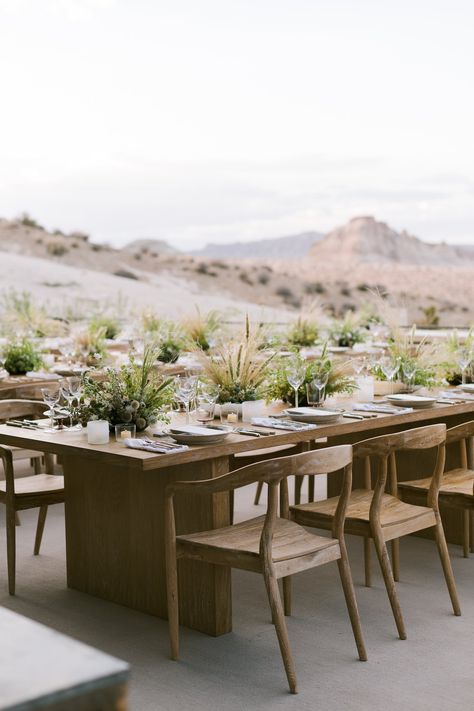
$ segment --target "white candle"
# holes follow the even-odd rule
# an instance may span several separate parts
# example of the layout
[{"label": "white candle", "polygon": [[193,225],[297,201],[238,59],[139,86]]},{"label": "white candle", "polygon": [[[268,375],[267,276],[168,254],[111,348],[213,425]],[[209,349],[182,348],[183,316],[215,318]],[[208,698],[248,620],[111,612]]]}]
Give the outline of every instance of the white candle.
[{"label": "white candle", "polygon": [[227,421],[230,423],[237,423],[238,421],[238,417],[237,413],[229,413],[227,417]]},{"label": "white candle", "polygon": [[105,444],[109,442],[109,423],[106,421],[96,420],[87,422],[87,440],[89,444]]},{"label": "white candle", "polygon": [[120,438],[122,439],[131,438],[132,436],[132,432],[129,430],[122,430],[120,434]]}]

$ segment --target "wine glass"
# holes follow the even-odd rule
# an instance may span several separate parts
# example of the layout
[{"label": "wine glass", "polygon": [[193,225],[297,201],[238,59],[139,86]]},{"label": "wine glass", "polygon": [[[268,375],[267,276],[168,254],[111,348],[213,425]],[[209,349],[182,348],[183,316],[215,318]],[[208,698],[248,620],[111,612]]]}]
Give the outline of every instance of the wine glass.
[{"label": "wine glass", "polygon": [[58,427],[55,427],[54,420],[54,414],[55,416],[54,408],[58,403],[60,399],[61,395],[61,387],[57,384],[50,386],[46,388],[41,388],[43,400],[49,409],[50,419],[50,424],[49,428],[45,428],[44,431],[52,433],[57,431]]},{"label": "wine glass", "polygon": [[61,354],[65,359],[67,365],[70,369],[72,366],[72,360],[75,353],[75,343],[71,340],[66,340],[59,345],[59,350]]},{"label": "wine glass", "polygon": [[380,367],[383,373],[387,379],[390,383],[390,393],[393,394],[393,379],[399,368],[399,361],[388,357],[385,358],[382,358],[379,362]]},{"label": "wine glass", "polygon": [[412,380],[414,377],[417,370],[416,362],[412,360],[404,362],[402,366],[403,373],[407,381],[407,392],[413,392]]},{"label": "wine glass", "polygon": [[310,384],[317,390],[318,395],[317,406],[322,406],[324,399],[324,393],[328,380],[329,374],[327,370],[323,370],[316,372]]},{"label": "wine glass", "polygon": [[298,392],[299,388],[302,384],[304,382],[306,370],[304,365],[295,363],[288,368],[287,373],[287,380],[290,386],[294,389],[295,393],[295,407],[298,408]]},{"label": "wine glass", "polygon": [[71,377],[66,379],[61,388],[61,394],[68,403],[69,415],[69,427],[66,429],[72,430],[81,429],[81,425],[73,425],[73,411],[72,404],[75,399],[79,400],[82,390],[82,386],[81,379],[76,377]]},{"label": "wine glass", "polygon": [[472,356],[471,352],[463,349],[459,355],[459,365],[461,369],[462,379],[462,384],[465,385],[466,383],[466,372],[470,364],[471,364]]},{"label": "wine glass", "polygon": [[205,395],[198,395],[197,398],[196,421],[203,423],[212,422],[214,418],[215,400],[210,399]]},{"label": "wine glass", "polygon": [[189,415],[190,403],[195,396],[196,388],[196,377],[191,377],[177,376],[175,379],[175,391],[176,399],[185,406],[186,418],[186,424],[189,424],[190,419]]}]

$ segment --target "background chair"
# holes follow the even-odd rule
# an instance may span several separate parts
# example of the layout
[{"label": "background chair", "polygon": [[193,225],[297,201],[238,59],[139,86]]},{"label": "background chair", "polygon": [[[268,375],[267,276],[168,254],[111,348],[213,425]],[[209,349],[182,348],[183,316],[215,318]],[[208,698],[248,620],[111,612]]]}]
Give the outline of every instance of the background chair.
[{"label": "background chair", "polygon": [[[337,561],[360,660],[367,659],[344,539],[344,525],[345,511],[351,487],[352,448],[347,445],[255,463],[211,480],[188,482],[178,482],[167,487],[165,513],[165,540],[168,612],[170,635],[171,657],[177,660],[179,642],[178,589],[177,560],[188,558],[213,564],[233,567],[261,574],[264,579],[277,636],[290,689],[294,694],[297,690],[296,673],[291,653],[277,579],[283,578],[285,610],[289,615],[291,605],[290,575],[333,561]],[[268,484],[268,501],[266,515],[222,528],[190,534],[176,536],[173,496],[183,492],[195,495],[210,495],[220,492],[229,492],[246,485],[262,481]],[[319,536],[311,533],[289,519],[287,476],[323,473],[344,469],[343,490],[332,530],[332,538]],[[278,516],[279,486],[281,482],[281,517]]]}]

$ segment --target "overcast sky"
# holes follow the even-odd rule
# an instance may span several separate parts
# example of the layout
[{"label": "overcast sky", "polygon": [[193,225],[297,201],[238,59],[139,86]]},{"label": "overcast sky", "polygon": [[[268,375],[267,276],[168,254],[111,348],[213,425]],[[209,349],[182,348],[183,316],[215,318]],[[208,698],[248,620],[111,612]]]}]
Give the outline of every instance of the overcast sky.
[{"label": "overcast sky", "polygon": [[136,238],[164,238],[179,247],[200,246],[206,242],[281,236],[308,230],[325,231],[359,214],[371,214],[430,241],[474,242],[474,4],[471,0],[91,0],[0,0],[0,216],[13,217],[25,209],[49,228],[83,229],[95,239],[119,245]]}]

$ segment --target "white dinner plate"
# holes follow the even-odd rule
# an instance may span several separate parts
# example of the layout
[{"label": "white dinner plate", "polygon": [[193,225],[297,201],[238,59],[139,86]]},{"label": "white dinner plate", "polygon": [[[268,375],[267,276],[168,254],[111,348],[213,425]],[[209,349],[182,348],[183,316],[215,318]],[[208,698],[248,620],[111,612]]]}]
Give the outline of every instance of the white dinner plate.
[{"label": "white dinner plate", "polygon": [[459,387],[463,392],[470,393],[474,393],[474,383],[472,383],[468,384],[460,385]]},{"label": "white dinner plate", "polygon": [[180,427],[171,427],[170,430],[171,436],[178,442],[184,444],[214,444],[223,441],[231,432],[215,429],[190,425]]},{"label": "white dinner plate", "polygon": [[432,407],[436,403],[436,398],[430,397],[419,396],[411,394],[404,394],[403,393],[385,396],[387,400],[395,405],[406,407],[419,408],[419,409]]},{"label": "white dinner plate", "polygon": [[288,408],[285,412],[292,420],[297,421],[306,422],[314,424],[329,423],[337,421],[341,416],[342,413],[339,411],[320,408],[302,407],[297,408]]}]

